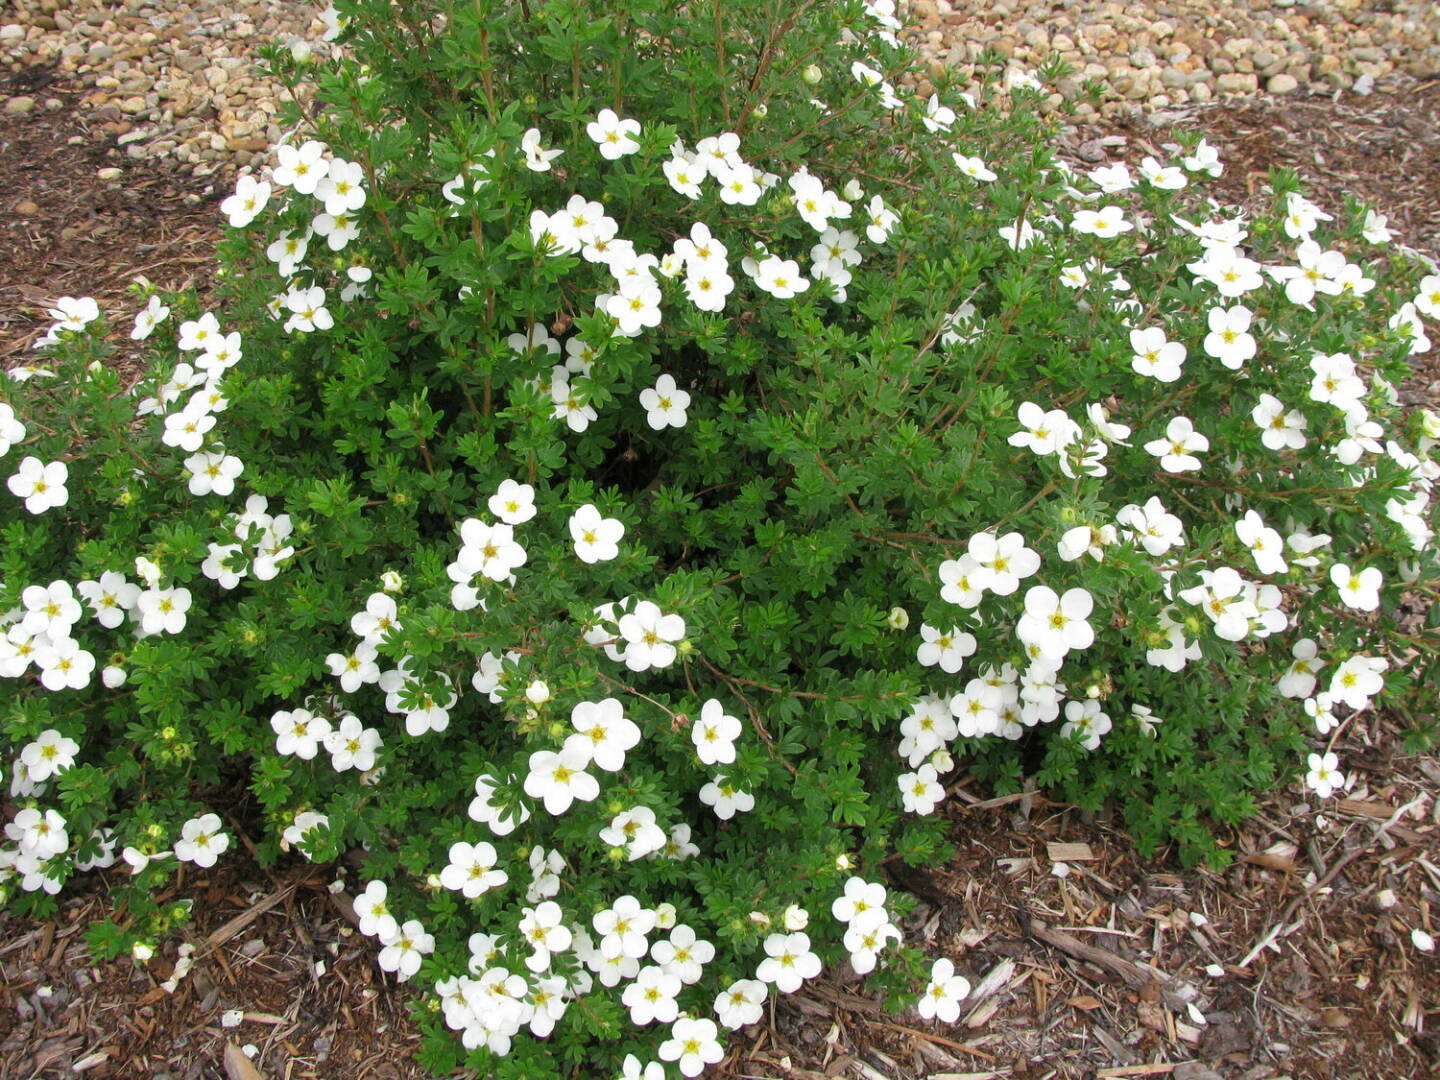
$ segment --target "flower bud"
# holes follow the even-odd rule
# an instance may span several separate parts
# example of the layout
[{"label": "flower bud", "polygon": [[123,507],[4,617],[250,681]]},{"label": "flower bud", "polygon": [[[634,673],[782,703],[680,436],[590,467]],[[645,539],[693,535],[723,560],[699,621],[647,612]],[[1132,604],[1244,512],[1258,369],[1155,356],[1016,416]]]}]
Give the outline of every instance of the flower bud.
[{"label": "flower bud", "polygon": [[673,903],[663,902],[655,907],[657,929],[666,930],[671,929],[676,925],[678,912]]},{"label": "flower bud", "polygon": [[772,922],[769,916],[763,912],[757,911],[752,911],[749,915],[749,919],[754,923],[760,926],[769,926]]},{"label": "flower bud", "polygon": [[751,111],[751,116],[757,120],[763,120],[768,114],[768,106],[762,102],[754,107]]},{"label": "flower bud", "polygon": [[154,948],[146,943],[137,941],[132,946],[132,957],[138,962],[145,963],[154,956]]},{"label": "flower bud", "polygon": [[400,574],[394,571],[386,571],[382,574],[381,581],[382,590],[387,593],[397,593],[402,591],[404,587],[404,579]]},{"label": "flower bud", "polygon": [[110,689],[117,689],[124,685],[128,677],[127,672],[122,668],[112,665],[108,665],[102,669],[101,678],[103,685]]},{"label": "flower bud", "polygon": [[929,761],[939,774],[949,773],[954,767],[954,761],[952,756],[946,749],[938,749],[930,757]]},{"label": "flower bud", "polygon": [[433,890],[439,890],[442,886],[442,882],[438,873],[431,873],[427,875],[425,882],[427,888]]},{"label": "flower bud", "polygon": [[312,48],[308,42],[298,36],[289,40],[288,47],[293,59],[298,63],[307,63],[312,56]]},{"label": "flower bud", "polygon": [[809,916],[808,911],[792,903],[786,909],[783,916],[783,922],[787,931],[796,932],[803,930],[808,926]]},{"label": "flower bud", "polygon": [[851,856],[847,853],[842,853],[835,858],[835,865],[838,871],[848,871],[854,868],[854,862]]},{"label": "flower bud", "polygon": [[823,77],[823,71],[818,65],[810,64],[805,67],[802,72],[802,77],[805,83],[810,86],[814,86],[819,84]]},{"label": "flower bud", "polygon": [[864,197],[864,193],[863,189],[857,180],[851,177],[842,188],[842,193],[846,200],[853,202],[861,201]]},{"label": "flower bud", "polygon": [[895,606],[889,612],[886,620],[889,627],[895,630],[903,630],[907,628],[910,621],[908,613],[903,607]]}]

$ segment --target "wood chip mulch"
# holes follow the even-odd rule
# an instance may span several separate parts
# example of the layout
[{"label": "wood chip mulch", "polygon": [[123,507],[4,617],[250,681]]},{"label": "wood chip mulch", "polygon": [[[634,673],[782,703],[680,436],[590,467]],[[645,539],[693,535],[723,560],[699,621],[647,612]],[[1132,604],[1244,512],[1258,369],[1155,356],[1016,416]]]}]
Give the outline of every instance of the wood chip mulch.
[{"label": "wood chip mulch", "polygon": [[[953,1027],[893,1014],[838,970],[774,1006],[766,1023],[736,1035],[719,1075],[732,1078],[857,1077],[863,1080],[966,1080],[1157,1077],[1185,1080],[1431,1080],[1440,1074],[1440,958],[1413,945],[1412,929],[1440,935],[1440,767],[1433,756],[1406,757],[1387,718],[1371,715],[1348,731],[1339,751],[1361,784],[1316,811],[1297,789],[1274,792],[1256,819],[1227,839],[1238,861],[1224,873],[1184,869],[1166,858],[1143,860],[1110,821],[1050,803],[1038,792],[1000,800],[962,786],[945,805],[954,823],[955,860],[933,873],[890,866],[890,884],[919,898],[906,938],[936,956],[949,954],[977,988]],[[0,1076],[263,1080],[411,1080],[422,1075],[411,1059],[417,1037],[404,990],[375,967],[373,946],[352,932],[321,870],[301,864],[262,871],[239,850],[210,872],[189,871],[171,893],[195,901],[185,936],[200,958],[173,995],[160,987],[177,957],[173,941],[147,966],[87,959],[82,931],[107,912],[103,874],[43,923],[0,914]],[[0,118],[0,354],[23,355],[47,323],[43,310],[58,294],[95,295],[106,312],[135,310],[124,289],[137,272],[169,287],[204,279],[219,221],[216,192],[127,161],[119,182],[95,177],[117,159],[73,111],[74,90],[60,83],[21,89],[61,101],[62,108]],[[1185,111],[1165,122],[1202,128],[1221,149],[1229,197],[1254,200],[1270,164],[1297,168],[1325,193],[1346,189],[1377,203],[1407,243],[1440,256],[1440,88],[1427,83],[1408,96],[1274,101]],[[1112,151],[1132,162],[1166,142],[1166,129],[1140,124],[1078,134],[1124,138]],[[1438,389],[1433,352],[1417,377],[1416,398],[1433,402]],[[220,1022],[229,1009],[244,1016],[233,1029]]]}]

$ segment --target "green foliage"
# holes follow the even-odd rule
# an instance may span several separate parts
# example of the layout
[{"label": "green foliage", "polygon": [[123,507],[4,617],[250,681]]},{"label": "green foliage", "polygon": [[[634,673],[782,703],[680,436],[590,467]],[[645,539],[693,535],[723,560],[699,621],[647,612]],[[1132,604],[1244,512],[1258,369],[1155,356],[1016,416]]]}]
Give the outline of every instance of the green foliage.
[{"label": "green foliage", "polygon": [[[463,1055],[442,1032],[465,975],[505,967],[536,994],[520,919],[551,895],[578,929],[626,895],[693,928],[716,952],[679,1007],[701,1017],[732,980],[751,978],[791,907],[806,909],[814,947],[828,963],[850,962],[832,904],[853,872],[878,881],[891,855],[917,866],[946,856],[943,784],[963,768],[1007,791],[1029,776],[1080,807],[1116,806],[1143,849],[1224,863],[1220,834],[1296,771],[1320,725],[1370,701],[1348,687],[1384,676],[1386,699],[1415,709],[1414,739],[1431,738],[1436,627],[1398,618],[1400,595],[1433,596],[1439,577],[1426,514],[1440,420],[1399,410],[1391,396],[1414,345],[1416,265],[1368,239],[1374,224],[1359,205],[1297,252],[1295,178],[1276,175],[1274,213],[1250,223],[1244,254],[1281,272],[1231,292],[1214,249],[1226,234],[1202,195],[1204,161],[1108,194],[1058,166],[1034,105],[1043,91],[994,79],[923,100],[903,89],[922,75],[861,4],[554,0],[417,4],[349,0],[340,54],[324,60],[270,50],[274,69],[324,102],[281,156],[268,201],[245,187],[232,201],[211,339],[194,296],[171,297],[134,396],[103,363],[113,350],[103,317],[62,329],[37,363],[53,371],[3,389],[26,430],[8,456],[67,465],[63,505],[0,504],[0,611],[9,611],[1,738],[13,760],[55,733],[79,745],[68,769],[13,765],[23,807],[62,813],[69,847],[0,874],[0,890],[32,912],[79,866],[123,848],[136,868],[118,916],[89,935],[101,956],[147,948],[186,914],[152,900],[176,864],[227,833],[202,813],[221,787],[246,790],[262,816],[261,859],[293,850],[323,862],[364,846],[363,882],[386,882],[390,910],[434,938],[418,970],[429,1067],[446,1069]],[[578,963],[601,932],[552,958],[573,998],[548,1040],[467,1031],[463,1057],[492,1076],[594,1076],[655,1055],[660,1027],[634,1027],[620,996]],[[141,580],[119,618],[72,625],[96,672],[61,673],[51,639],[19,656],[41,618],[27,589],[59,581],[100,596],[109,572]],[[542,777],[595,703],[616,702],[640,736],[613,770],[597,760],[563,807]],[[458,845],[487,842],[509,881],[470,897],[440,880]],[[921,983],[918,952],[891,944],[873,978],[902,1005]],[[1257,354],[1232,363],[1214,341],[1216,311],[1245,307]],[[602,109],[638,121],[634,152],[602,157]],[[1335,566],[1382,573],[1378,611],[1331,582]],[[1184,347],[1183,372],[1160,378],[1161,346],[1135,343],[1148,327]],[[722,714],[735,720],[733,759],[709,753],[700,731]],[[1331,394],[1313,364],[1343,352],[1359,374]],[[1182,416],[1209,440],[1193,469],[1178,461]],[[329,193],[302,193],[295,158],[330,173]],[[1317,643],[1319,684],[1291,665],[1300,639]],[[502,958],[471,957],[472,934],[498,935]],[[340,218],[336,176],[366,197]],[[1284,268],[1320,266],[1311,298]],[[638,858],[648,819],[670,844]],[[557,852],[558,893],[531,881]],[[1284,405],[1276,420],[1255,418],[1267,394]],[[701,223],[728,254],[707,262]],[[702,308],[702,278],[728,297]]]}]

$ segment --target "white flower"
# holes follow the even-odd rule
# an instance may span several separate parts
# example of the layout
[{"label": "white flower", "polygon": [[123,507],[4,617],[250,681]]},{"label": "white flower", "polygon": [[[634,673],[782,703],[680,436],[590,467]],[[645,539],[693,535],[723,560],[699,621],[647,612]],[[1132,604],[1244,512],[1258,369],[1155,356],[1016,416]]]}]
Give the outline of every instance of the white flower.
[{"label": "white flower", "polygon": [[1346,564],[1336,563],[1330,567],[1329,577],[1338,590],[1341,600],[1346,606],[1363,611],[1375,611],[1380,603],[1379,591],[1382,585],[1382,573],[1377,567],[1368,567],[1354,574]]},{"label": "white flower", "polygon": [[1370,700],[1384,688],[1382,673],[1388,668],[1388,662],[1382,658],[1373,658],[1362,654],[1351,657],[1344,661],[1332,676],[1328,692],[1334,701],[1342,703],[1354,710],[1366,709]]},{"label": "white flower", "polygon": [[600,110],[596,120],[588,123],[586,127],[587,134],[597,144],[602,157],[613,161],[622,156],[637,152],[640,148],[638,137],[642,129],[639,121],[632,119],[622,119],[610,108]]},{"label": "white flower", "polygon": [[933,963],[929,982],[917,1006],[920,1016],[924,1019],[950,1024],[958,1022],[961,1001],[970,993],[971,986],[967,979],[955,974],[953,962],[946,958],[940,958]]},{"label": "white flower", "polygon": [[712,807],[717,817],[723,820],[729,820],[738,812],[748,812],[754,809],[755,801],[753,795],[737,789],[729,779],[722,775],[717,775],[714,780],[704,785],[698,793],[701,802]]},{"label": "white flower", "polygon": [[1318,647],[1316,642],[1309,638],[1301,638],[1294,643],[1292,650],[1293,662],[1277,684],[1277,691],[1283,696],[1293,698],[1309,698],[1314,691],[1317,673],[1323,665],[1323,661],[1318,661]]},{"label": "white flower", "polygon": [[330,674],[339,678],[342,691],[346,693],[355,693],[361,685],[377,683],[380,677],[380,670],[377,661],[378,651],[375,643],[362,639],[349,655],[333,653],[327,655],[326,662]]},{"label": "white flower", "polygon": [[1223,171],[1223,163],[1220,162],[1217,150],[1202,137],[1197,145],[1193,154],[1182,159],[1182,164],[1187,171],[1194,172],[1204,172],[1213,177],[1219,177]]},{"label": "white flower", "polygon": [[958,560],[945,560],[940,566],[938,572],[942,585],[940,595],[942,599],[967,609],[975,608],[982,601],[987,573],[972,556],[966,553]]},{"label": "white flower", "polygon": [[577,557],[583,562],[589,564],[616,559],[619,552],[618,544],[625,531],[623,523],[617,519],[602,517],[597,507],[592,504],[584,504],[570,517],[568,525]]},{"label": "white flower", "polygon": [[1134,354],[1131,362],[1134,372],[1164,383],[1174,382],[1180,378],[1187,351],[1183,343],[1167,341],[1163,329],[1156,327],[1130,331],[1130,341]]},{"label": "white flower", "polygon": [[741,722],[735,717],[725,713],[721,702],[711,698],[703,704],[700,720],[692,725],[691,734],[697,755],[702,764],[709,765],[734,763],[736,755],[734,741],[742,732]]},{"label": "white flower", "polygon": [[363,186],[365,174],[361,164],[334,157],[329,163],[325,176],[317,183],[314,193],[315,198],[323,204],[326,214],[336,219],[359,210],[366,203],[366,192]]},{"label": "white flower", "polygon": [[543,799],[548,814],[557,816],[565,812],[575,800],[591,802],[599,795],[599,783],[585,771],[589,763],[589,756],[579,749],[566,745],[559,752],[539,751],[530,754],[529,771],[524,783],[524,791],[533,798]]},{"label": "white flower", "polygon": [[192,599],[190,591],[182,587],[178,588],[162,589],[152,587],[139,595],[136,601],[136,609],[141,617],[141,630],[149,635],[164,633],[177,634],[183,630],[186,623],[186,614],[191,607]]},{"label": "white flower", "polygon": [[656,1022],[669,1023],[675,1021],[678,1015],[678,1005],[675,999],[683,985],[678,976],[667,972],[657,965],[651,965],[642,969],[634,982],[627,986],[622,995],[622,1002],[629,1009],[631,1023],[640,1026]]},{"label": "white flower", "polygon": [[754,272],[754,279],[758,287],[778,299],[786,299],[806,290],[811,283],[801,275],[798,263],[793,260],[782,259],[776,256],[768,256],[759,262]]},{"label": "white flower", "polygon": [[917,651],[917,660],[923,666],[937,666],[951,675],[960,671],[964,658],[974,654],[978,645],[974,636],[953,626],[947,633],[922,623],[920,630],[922,642]]},{"label": "white flower", "polygon": [[769,991],[763,982],[753,979],[742,979],[734,982],[715,998],[714,1010],[722,1025],[733,1030],[760,1022]]},{"label": "white flower", "polygon": [[283,755],[294,755],[304,760],[312,760],[317,754],[322,743],[331,730],[330,722],[322,717],[318,717],[305,708],[291,710],[280,710],[272,715],[271,726],[276,735],[276,752]]},{"label": "white flower", "polygon": [[1308,425],[1308,419],[1297,410],[1290,410],[1277,398],[1265,392],[1251,413],[1252,420],[1262,431],[1261,441],[1266,448],[1277,451],[1288,449],[1302,449],[1308,441],[1304,432]]},{"label": "white flower", "polygon": [[101,317],[98,305],[94,298],[86,297],[79,298],[63,296],[56,300],[55,306],[48,311],[49,316],[57,322],[51,329],[52,334],[58,331],[80,331],[91,322]]},{"label": "white flower", "polygon": [[48,690],[56,692],[66,689],[82,689],[88,685],[96,663],[94,656],[81,648],[78,642],[69,638],[62,638],[39,646],[35,649],[34,662],[40,670],[40,682]]},{"label": "white flower", "polygon": [[1344,787],[1346,780],[1345,775],[1339,771],[1338,756],[1332,752],[1326,752],[1322,754],[1309,754],[1307,760],[1309,771],[1305,778],[1306,785],[1314,791],[1319,798],[1328,798],[1336,789]]},{"label": "white flower", "polygon": [[945,792],[943,786],[938,783],[938,772],[932,764],[924,763],[914,772],[901,774],[897,779],[903,806],[906,811],[922,815],[927,815],[933,812],[936,805],[944,798]]},{"label": "white flower", "polygon": [[952,152],[952,159],[959,170],[966,175],[978,181],[989,182],[996,180],[997,176],[979,157],[969,157],[957,152]]},{"label": "white flower", "polygon": [[654,387],[642,390],[639,396],[640,405],[647,410],[646,422],[653,430],[661,430],[667,426],[682,427],[686,424],[686,411],[691,400],[689,392],[677,388],[674,377],[668,374],[660,374]]},{"label": "white flower", "polygon": [[520,151],[525,160],[526,165],[531,171],[544,172],[550,171],[552,161],[563,153],[563,149],[545,149],[540,145],[541,137],[538,128],[530,127],[522,137]]},{"label": "white flower", "polygon": [[27,771],[31,782],[42,783],[72,767],[79,747],[77,742],[52,728],[43,731],[22,749],[19,760]]},{"label": "white flower", "polygon": [[1236,536],[1250,550],[1259,571],[1264,574],[1279,575],[1289,570],[1283,552],[1283,542],[1278,532],[1265,525],[1257,511],[1250,510],[1234,524]]},{"label": "white flower", "polygon": [[821,963],[817,955],[811,951],[810,937],[804,931],[788,934],[775,933],[768,936],[764,946],[767,957],[757,968],[756,976],[760,981],[774,985],[781,993],[793,993],[808,979],[816,977],[820,973]]},{"label": "white flower", "polygon": [[213,494],[225,496],[233,493],[235,480],[244,470],[243,462],[239,458],[219,452],[209,451],[199,451],[185,460],[184,465],[190,476],[187,487],[192,494],[198,496]]},{"label": "white flower", "polygon": [[130,336],[132,340],[144,340],[148,338],[156,327],[170,315],[170,308],[164,305],[158,295],[151,295],[146,307],[136,314],[134,326]]},{"label": "white flower", "polygon": [[618,772],[623,766],[626,753],[640,742],[640,730],[633,722],[624,716],[622,704],[615,698],[607,698],[597,702],[582,701],[572,708],[571,722],[576,734],[566,740],[566,746],[583,747],[587,760],[606,772]]},{"label": "white flower", "polygon": [[1112,726],[1111,718],[1101,710],[1099,700],[1087,699],[1082,702],[1074,700],[1065,703],[1066,722],[1060,728],[1060,738],[1074,738],[1088,750],[1094,750],[1099,747],[1102,736],[1110,731]]},{"label": "white flower", "polygon": [[1251,311],[1241,303],[1228,308],[1214,307],[1204,315],[1211,333],[1205,334],[1204,348],[1207,355],[1213,357],[1233,372],[1237,372],[1244,363],[1256,354],[1256,341],[1250,334]]},{"label": "white flower", "polygon": [[1160,458],[1160,465],[1163,470],[1174,473],[1199,470],[1202,463],[1195,453],[1207,451],[1210,445],[1207,437],[1195,430],[1193,422],[1182,416],[1171,419],[1167,425],[1165,437],[1145,443],[1145,450],[1153,456]]},{"label": "white flower", "polygon": [[1012,446],[1029,448],[1032,452],[1040,456],[1056,453],[1079,435],[1078,427],[1063,410],[1051,410],[1047,412],[1033,402],[1025,401],[1018,408],[1016,417],[1022,429],[1008,437],[1008,443]]},{"label": "white flower", "polygon": [[647,670],[652,667],[659,668],[667,667],[674,662],[677,652],[674,642],[679,641],[685,637],[685,622],[678,614],[666,614],[652,601],[639,601],[633,610],[621,616],[618,622],[619,635],[625,640],[624,661],[629,670],[638,672]]},{"label": "white flower", "polygon": [[973,534],[968,543],[968,553],[980,569],[975,573],[979,586],[998,595],[1011,595],[1017,590],[1020,580],[1034,574],[1040,566],[1040,555],[1025,546],[1023,534],[1011,532],[999,537],[989,531]]},{"label": "white flower", "polygon": [[600,830],[599,835],[602,842],[612,847],[624,849],[630,862],[660,852],[666,845],[668,838],[664,830],[658,825],[654,811],[648,807],[638,806],[620,812],[613,817],[607,827]]},{"label": "white flower", "polygon": [[227,850],[230,842],[228,835],[221,831],[221,820],[217,814],[209,813],[188,821],[182,827],[181,839],[174,844],[174,854],[179,861],[192,862],[202,868],[208,868],[214,865],[219,855]]},{"label": "white flower", "polygon": [[474,845],[464,842],[453,843],[449,848],[448,863],[440,874],[440,883],[444,888],[459,892],[468,899],[473,899],[494,888],[504,885],[510,878],[505,870],[497,868],[498,858],[495,848],[486,841]]},{"label": "white flower", "polygon": [[852,924],[843,936],[843,944],[849,953],[852,967],[856,974],[863,975],[873,971],[877,964],[880,953],[890,940],[900,941],[902,936],[900,930],[888,921],[881,921],[869,926]]},{"label": "white flower", "polygon": [[1152,156],[1145,156],[1139,167],[1140,173],[1147,182],[1158,188],[1173,190],[1181,189],[1187,185],[1187,179],[1179,167],[1171,166],[1163,166]]},{"label": "white flower", "polygon": [[383,946],[376,961],[382,970],[397,973],[401,981],[406,981],[418,972],[424,955],[434,952],[434,938],[425,931],[423,925],[417,920],[408,920],[391,935],[380,935]]},{"label": "white flower", "polygon": [[32,514],[39,514],[49,509],[65,505],[69,494],[65,484],[68,477],[68,466],[62,461],[43,463],[35,456],[27,456],[21,460],[17,472],[8,478],[7,485],[11,493],[24,501],[26,510]]},{"label": "white flower", "polygon": [[1025,645],[1035,647],[1041,655],[1057,660],[1063,658],[1069,651],[1088,648],[1093,642],[1094,632],[1087,620],[1093,609],[1093,597],[1084,588],[1071,588],[1061,596],[1049,587],[1041,585],[1029,588],[1025,595],[1025,610],[1016,627],[1016,634]]},{"label": "white flower", "polygon": [[1200,261],[1186,265],[1196,277],[1214,284],[1222,297],[1236,298],[1263,285],[1260,264],[1240,254],[1237,248],[1227,246],[1208,247]]},{"label": "white flower", "polygon": [[490,525],[472,518],[462,521],[460,529],[462,544],[451,578],[459,583],[466,583],[476,573],[496,582],[505,581],[517,567],[526,563],[526,552],[514,539],[513,528],[507,524]]},{"label": "white flower", "polygon": [[243,228],[250,224],[263,210],[271,195],[271,185],[252,176],[242,176],[237,180],[235,192],[220,203],[220,211],[229,218],[229,224],[235,228]]},{"label": "white flower", "polygon": [[331,756],[332,769],[339,772],[353,768],[366,773],[375,767],[376,751],[384,745],[379,731],[373,728],[365,728],[356,716],[348,713],[341,717],[338,725],[323,737],[324,747]]},{"label": "white flower", "polygon": [[1123,208],[1108,204],[1098,211],[1082,210],[1077,212],[1071,223],[1071,229],[1078,233],[1105,237],[1119,235],[1132,230],[1134,225],[1125,219]]},{"label": "white flower", "polygon": [[889,921],[885,906],[887,892],[883,884],[876,882],[867,882],[856,875],[846,880],[841,896],[832,901],[831,912],[836,920],[848,924],[856,923],[867,926]]},{"label": "white flower", "polygon": [[714,1022],[707,1019],[696,1019],[681,1017],[674,1022],[671,1031],[672,1038],[662,1043],[657,1051],[662,1060],[676,1061],[682,1074],[687,1077],[697,1077],[708,1065],[718,1063],[725,1055],[718,1038],[718,1030]]},{"label": "white flower", "polygon": [[868,203],[865,214],[867,238],[873,243],[880,244],[887,240],[891,231],[899,220],[898,214],[888,208],[880,196],[875,194]]},{"label": "white flower", "polygon": [[602,938],[599,951],[604,956],[611,957],[622,956],[634,959],[642,958],[649,948],[645,937],[656,927],[657,916],[655,911],[643,907],[636,897],[627,894],[620,897],[608,908],[597,912],[592,918],[592,927]]},{"label": "white flower", "polygon": [[512,526],[521,524],[532,519],[537,513],[534,503],[535,491],[532,485],[519,483],[511,479],[506,479],[501,482],[496,493],[490,497],[487,504],[490,511],[504,523]]},{"label": "white flower", "polygon": [[1022,250],[1030,246],[1039,238],[1039,234],[1028,220],[1021,219],[1014,224],[1000,227],[997,232],[1012,250]]},{"label": "white flower", "polygon": [[1313,375],[1309,396],[1313,401],[1331,404],[1342,411],[1347,412],[1359,405],[1366,392],[1365,384],[1357,375],[1353,359],[1347,353],[1337,353],[1329,355],[1315,354],[1310,363]]},{"label": "white flower", "polygon": [[295,288],[286,293],[283,299],[283,304],[292,314],[283,326],[287,332],[295,330],[303,332],[311,332],[315,330],[327,330],[333,327],[333,317],[325,306],[326,291],[318,285],[307,288]]},{"label": "white flower", "polygon": [[706,175],[706,167],[687,155],[677,155],[662,163],[662,171],[673,190],[689,199],[698,199],[701,193],[700,183]]},{"label": "white flower", "polygon": [[1119,163],[1109,166],[1104,166],[1091,171],[1089,175],[1090,180],[1098,186],[1104,194],[1118,194],[1134,187],[1134,180],[1127,166],[1123,163]]},{"label": "white flower", "polygon": [[401,627],[397,617],[398,611],[394,598],[385,592],[371,593],[367,600],[365,610],[352,616],[350,622],[351,631],[365,640],[378,645],[392,629],[398,631]]},{"label": "white flower", "polygon": [[325,145],[315,140],[307,140],[298,149],[292,145],[280,145],[276,151],[279,164],[273,170],[272,179],[276,185],[291,187],[298,193],[308,195],[314,193],[317,185],[327,172],[323,157],[326,151]]}]

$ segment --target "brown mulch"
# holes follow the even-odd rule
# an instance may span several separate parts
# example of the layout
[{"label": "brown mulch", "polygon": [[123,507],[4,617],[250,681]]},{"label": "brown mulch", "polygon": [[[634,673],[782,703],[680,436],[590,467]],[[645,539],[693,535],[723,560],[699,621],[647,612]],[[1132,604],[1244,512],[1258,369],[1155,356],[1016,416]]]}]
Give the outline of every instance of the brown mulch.
[{"label": "brown mulch", "polygon": [[[723,1075],[734,1077],[860,1077],[864,1080],[1160,1077],[1241,1080],[1424,1080],[1440,1073],[1440,959],[1412,947],[1411,928],[1440,933],[1440,769],[1433,758],[1401,755],[1395,731],[1377,716],[1349,729],[1338,751],[1362,784],[1315,815],[1296,789],[1276,792],[1256,819],[1228,839],[1239,860],[1224,874],[1184,869],[1164,859],[1143,860],[1112,824],[1048,802],[1038,793],[998,801],[962,786],[946,804],[958,853],[948,866],[925,874],[892,867],[891,885],[919,898],[906,938],[933,955],[949,955],[979,989],[950,1028],[887,1012],[839,969],[775,1007],[771,1023],[734,1035]],[[406,991],[375,967],[373,947],[354,933],[327,888],[329,872],[297,863],[264,872],[238,850],[210,872],[190,871],[172,893],[196,902],[184,935],[201,957],[173,995],[160,988],[177,955],[174,940],[147,966],[87,959],[82,932],[106,912],[104,876],[42,923],[0,914],[0,1078],[84,1077],[221,1078],[226,1045],[253,1045],[265,1080],[418,1078]],[[206,273],[220,220],[214,192],[119,154],[71,110],[72,90],[54,83],[34,93],[62,101],[62,109],[0,118],[0,349],[22,355],[48,322],[43,310],[57,294],[96,295],[104,311],[131,313],[140,305],[123,290],[137,272],[172,288]],[[1228,166],[1220,186],[1234,199],[1256,199],[1270,163],[1300,169],[1324,196],[1344,188],[1379,204],[1407,243],[1440,255],[1440,95],[1432,83],[1405,97],[1286,100],[1187,111],[1173,122],[1206,130]],[[1081,136],[1124,135],[1114,154],[1132,160],[1169,139],[1165,129],[1141,123]],[[125,170],[119,182],[95,177],[107,165]],[[244,1010],[239,1027],[221,1027],[223,1013]]]},{"label": "brown mulch", "polygon": [[[128,345],[129,319],[144,305],[126,289],[140,275],[175,289],[208,274],[219,217],[215,206],[203,204],[201,182],[150,162],[129,160],[106,132],[91,129],[77,109],[80,94],[56,83],[32,89],[38,77],[32,75],[0,81],[0,99],[23,92],[35,94],[38,108],[28,116],[0,116],[0,259],[0,357],[24,357],[51,322],[45,312],[58,296],[93,296],[111,320],[123,320],[122,340]],[[117,179],[101,180],[96,173],[109,168],[121,170]],[[59,108],[45,108],[46,98],[59,103]]]}]

